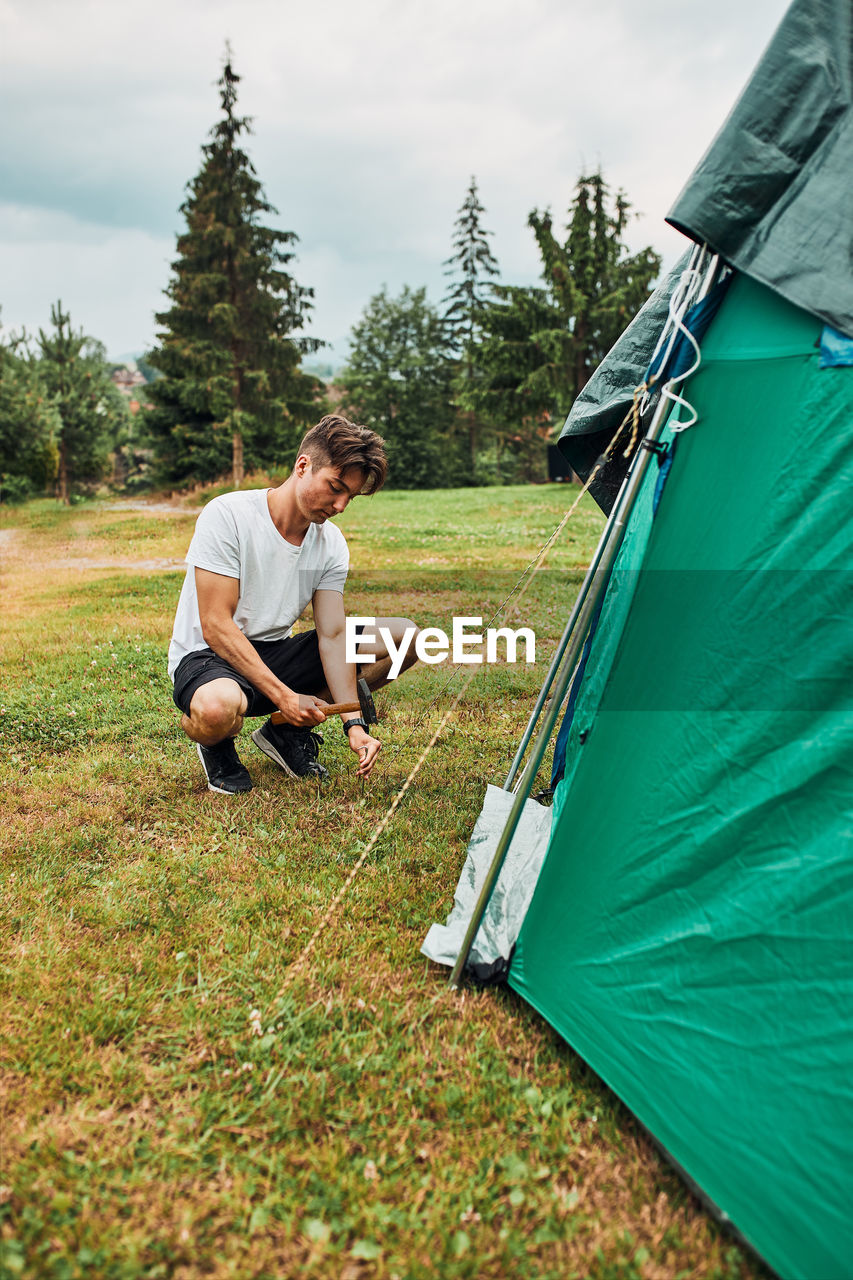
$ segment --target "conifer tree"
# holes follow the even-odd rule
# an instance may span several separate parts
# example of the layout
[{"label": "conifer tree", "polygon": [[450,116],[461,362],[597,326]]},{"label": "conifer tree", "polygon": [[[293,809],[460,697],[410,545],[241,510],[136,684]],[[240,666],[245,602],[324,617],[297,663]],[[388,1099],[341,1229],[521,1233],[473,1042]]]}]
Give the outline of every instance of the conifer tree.
[{"label": "conifer tree", "polygon": [[109,467],[109,457],[114,440],[124,425],[128,412],[126,404],[110,378],[103,345],[72,327],[70,315],[63,311],[61,301],[51,308],[51,331],[39,330],[38,383],[56,410],[58,428],[57,497],[67,505],[73,492],[84,484],[97,482],[105,476]]},{"label": "conifer tree", "polygon": [[529,452],[539,437],[544,441],[554,424],[562,419],[598,364],[648,297],[660,267],[660,257],[649,246],[632,255],[623,241],[631,206],[622,190],[610,204],[608,188],[600,172],[579,178],[563,240],[555,234],[550,213],[533,211],[528,218],[542,258],[543,286],[532,288],[495,286],[495,298],[486,306],[482,318],[482,338],[477,349],[479,379],[473,396],[481,414]]},{"label": "conifer tree", "polygon": [[459,480],[450,472],[448,443],[453,414],[451,388],[453,365],[445,324],[439,311],[428,303],[425,288],[412,290],[406,285],[398,298],[389,297],[385,287],[368,304],[360,321],[353,326],[349,359],[337,379],[344,392],[344,409],[384,436],[389,460],[389,485],[398,488],[428,488]]},{"label": "conifer tree", "polygon": [[160,481],[176,485],[212,480],[230,472],[235,488],[241,483],[246,468],[271,466],[284,458],[311,417],[318,383],[300,369],[301,356],[322,345],[314,339],[292,337],[304,325],[313,291],[299,285],[285,268],[292,260],[296,234],[267,227],[260,219],[277,212],[268,202],[241,140],[251,129],[250,119],[236,115],[238,76],[233,70],[228,49],[219,87],[222,115],[202,149],[203,163],[181,208],[187,228],[180,236],[167,295],[173,305],[156,317],[163,329],[149,361],[165,375],[148,387],[154,408],[146,415]]},{"label": "conifer tree", "polygon": [[623,239],[632,206],[620,189],[608,209],[609,190],[600,172],[579,178],[563,242],[555,236],[550,212],[532,211],[529,218],[542,258],[544,279],[554,308],[554,323],[536,335],[546,356],[537,378],[543,390],[550,387],[561,409],[567,409],[611,347],[645,301],[660,270],[661,257],[649,247],[630,255]]},{"label": "conifer tree", "polygon": [[445,274],[455,279],[445,298],[445,318],[458,363],[454,384],[454,392],[466,425],[472,474],[475,470],[480,422],[474,404],[478,368],[477,357],[484,307],[492,291],[491,279],[499,275],[498,263],[491,252],[488,239],[492,233],[483,229],[480,219],[485,210],[479,200],[475,177],[472,176],[466,198],[458,212],[453,238],[454,254],[444,262]]},{"label": "conifer tree", "polygon": [[455,279],[445,296],[445,316],[449,324],[452,339],[461,354],[475,345],[483,306],[490,292],[489,279],[499,275],[499,266],[490,249],[489,238],[493,233],[483,229],[479,217],[486,211],[479,200],[476,179],[472,176],[466,198],[459,210],[454,227],[453,245],[455,252],[444,262],[445,274]]},{"label": "conifer tree", "polygon": [[56,409],[39,384],[38,362],[34,360],[25,335],[13,335],[7,342],[0,342],[0,502],[19,501],[45,489],[46,485],[56,478],[58,467],[58,449],[56,443],[62,427]]},{"label": "conifer tree", "polygon": [[544,358],[538,336],[554,323],[554,309],[545,288],[499,285],[484,317],[483,332],[476,354],[478,375],[472,387],[471,400],[479,418],[489,424],[495,446],[497,479],[527,481],[542,479],[544,442],[551,430],[554,410],[554,397],[549,387],[543,388],[538,380]]}]

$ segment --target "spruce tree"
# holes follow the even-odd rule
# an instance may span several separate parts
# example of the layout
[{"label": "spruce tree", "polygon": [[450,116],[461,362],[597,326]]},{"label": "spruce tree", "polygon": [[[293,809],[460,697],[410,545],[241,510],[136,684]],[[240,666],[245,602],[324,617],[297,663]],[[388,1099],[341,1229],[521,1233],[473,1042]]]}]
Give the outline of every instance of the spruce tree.
[{"label": "spruce tree", "polygon": [[381,434],[386,442],[389,465],[389,485],[398,488],[429,488],[456,482],[448,444],[453,415],[451,387],[453,364],[445,323],[439,311],[427,301],[425,288],[412,290],[406,285],[398,298],[389,297],[385,287],[371,299],[360,321],[353,327],[348,362],[336,379],[344,392],[343,409]]},{"label": "spruce tree", "polygon": [[554,309],[547,290],[535,287],[498,285],[484,317],[482,337],[476,351],[477,375],[471,394],[472,404],[481,421],[488,423],[494,440],[496,476],[499,481],[534,481],[543,478],[545,443],[552,427],[555,402],[550,387],[539,385],[544,354],[538,337],[554,323]]},{"label": "spruce tree", "polygon": [[56,442],[61,432],[61,425],[56,408],[39,384],[38,363],[33,357],[25,335],[13,335],[9,340],[0,343],[0,502],[15,502],[44,491],[46,486],[56,478],[59,458]]},{"label": "spruce tree", "polygon": [[472,477],[476,469],[478,437],[480,424],[474,403],[477,377],[477,348],[480,338],[484,308],[493,288],[491,280],[499,275],[499,266],[489,247],[490,232],[483,229],[480,219],[485,210],[479,200],[475,177],[472,176],[466,198],[458,212],[453,239],[454,254],[444,262],[445,274],[452,277],[454,282],[445,297],[445,319],[449,327],[449,335],[458,361],[454,392],[467,429]]},{"label": "spruce tree", "polygon": [[164,375],[147,389],[154,408],[146,415],[159,481],[177,486],[213,480],[230,472],[234,486],[239,486],[247,468],[270,467],[283,460],[313,412],[318,383],[300,369],[301,356],[322,345],[316,340],[291,336],[304,325],[313,291],[299,285],[285,268],[292,260],[296,234],[264,226],[262,219],[274,214],[240,139],[251,132],[251,120],[236,114],[238,80],[228,52],[219,85],[222,115],[202,149],[203,163],[181,208],[187,228],[177,239],[177,256],[167,294],[172,306],[155,317],[163,327],[149,361]]},{"label": "spruce tree", "polygon": [[611,203],[608,188],[601,172],[579,178],[563,239],[555,234],[550,212],[533,211],[528,218],[542,258],[543,285],[537,288],[495,286],[495,298],[486,305],[482,317],[482,337],[477,349],[479,382],[475,383],[474,400],[481,414],[530,458],[536,448],[544,460],[544,442],[556,422],[564,418],[584,384],[647,298],[660,268],[660,257],[649,246],[631,255],[623,239],[632,206],[620,190]]},{"label": "spruce tree", "polygon": [[38,383],[56,411],[58,427],[57,497],[67,504],[75,490],[103,479],[109,469],[110,453],[116,438],[125,426],[128,410],[126,403],[110,378],[103,345],[72,326],[70,317],[59,302],[51,308],[51,331],[39,330]]}]

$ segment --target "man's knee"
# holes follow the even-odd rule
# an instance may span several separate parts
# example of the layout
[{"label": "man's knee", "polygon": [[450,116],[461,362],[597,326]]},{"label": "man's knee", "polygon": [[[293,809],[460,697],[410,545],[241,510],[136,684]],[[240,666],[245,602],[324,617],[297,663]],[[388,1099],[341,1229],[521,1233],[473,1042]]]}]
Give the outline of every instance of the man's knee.
[{"label": "man's knee", "polygon": [[416,644],[420,629],[412,620],[404,618],[393,619],[397,626],[395,640],[398,646],[406,646],[400,670],[408,670],[417,660]]},{"label": "man's knee", "polygon": [[394,617],[376,619],[376,629],[380,638],[379,647],[381,657],[390,657],[398,674],[412,666],[417,660],[416,645],[419,629],[415,622],[408,618]]},{"label": "man's knee", "polygon": [[196,690],[191,700],[188,719],[195,733],[218,740],[239,731],[247,706],[247,698],[238,683],[226,678],[221,678],[202,685]]}]

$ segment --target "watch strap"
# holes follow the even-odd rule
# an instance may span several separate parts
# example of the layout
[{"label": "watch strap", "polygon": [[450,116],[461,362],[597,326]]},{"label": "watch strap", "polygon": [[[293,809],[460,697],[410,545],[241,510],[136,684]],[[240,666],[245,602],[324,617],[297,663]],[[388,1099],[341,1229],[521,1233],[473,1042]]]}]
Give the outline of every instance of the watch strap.
[{"label": "watch strap", "polygon": [[369,734],[369,727],[366,721],[360,717],[354,717],[344,722],[342,727],[345,734],[347,734],[352,727],[357,726],[362,727]]}]

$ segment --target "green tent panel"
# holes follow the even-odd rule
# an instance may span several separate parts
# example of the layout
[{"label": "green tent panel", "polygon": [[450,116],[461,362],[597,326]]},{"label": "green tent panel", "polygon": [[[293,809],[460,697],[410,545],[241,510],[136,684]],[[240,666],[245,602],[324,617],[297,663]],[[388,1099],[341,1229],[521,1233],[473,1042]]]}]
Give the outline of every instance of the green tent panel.
[{"label": "green tent panel", "polygon": [[651,471],[615,568],[573,722],[548,851],[510,966],[509,984],[544,1015],[607,1082],[690,1177],[780,1275],[815,1280],[853,1275],[853,1170],[848,1149],[853,1128],[853,859],[853,598],[853,529],[848,512],[853,473],[853,368],[820,369],[817,348],[822,322],[746,276],[737,276],[703,343],[703,365],[686,386],[700,421],[682,435],[655,515]]}]

